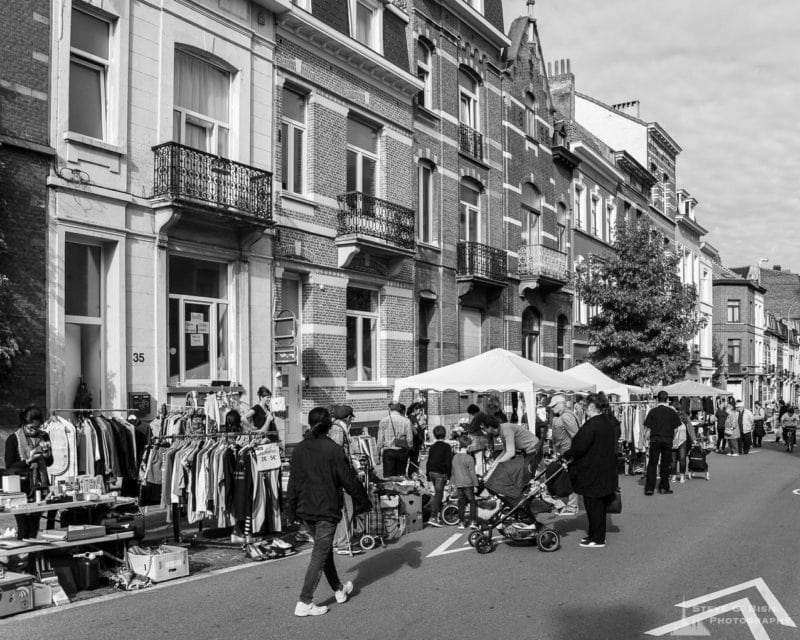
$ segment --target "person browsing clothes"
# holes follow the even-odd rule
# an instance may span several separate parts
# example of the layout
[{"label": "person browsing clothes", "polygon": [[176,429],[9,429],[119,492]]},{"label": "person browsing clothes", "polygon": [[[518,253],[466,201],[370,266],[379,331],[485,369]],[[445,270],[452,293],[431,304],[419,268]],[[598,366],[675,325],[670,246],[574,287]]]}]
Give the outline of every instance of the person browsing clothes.
[{"label": "person browsing clothes", "polygon": [[405,415],[405,405],[399,402],[391,402],[389,406],[389,415],[380,421],[377,442],[378,453],[382,456],[383,477],[406,476],[409,454],[413,441],[413,432],[411,422]]},{"label": "person browsing clothes", "polygon": [[[20,428],[6,439],[4,459],[7,472],[15,473],[21,477],[21,488],[27,495],[29,502],[34,500],[37,490],[47,489],[50,485],[47,467],[54,463],[48,434],[41,429],[43,422],[43,415],[38,407],[32,405],[27,407],[19,414]],[[18,539],[38,537],[40,513],[15,515]]]}]

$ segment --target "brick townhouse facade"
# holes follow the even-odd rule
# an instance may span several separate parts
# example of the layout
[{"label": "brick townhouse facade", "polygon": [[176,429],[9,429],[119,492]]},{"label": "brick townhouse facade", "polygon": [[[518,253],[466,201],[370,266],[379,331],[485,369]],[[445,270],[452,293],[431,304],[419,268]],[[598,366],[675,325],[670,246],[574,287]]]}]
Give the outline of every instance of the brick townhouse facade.
[{"label": "brick townhouse facade", "polygon": [[277,30],[275,117],[276,146],[275,169],[279,191],[276,199],[275,310],[292,313],[299,321],[297,359],[276,361],[278,379],[289,408],[287,441],[299,440],[306,412],[316,405],[351,404],[358,424],[367,425],[385,416],[394,379],[413,373],[415,301],[415,186],[413,98],[424,86],[411,72],[408,41],[409,11],[405,5],[367,1],[310,0],[296,3],[280,18]]},{"label": "brick townhouse facade", "polygon": [[[426,0],[412,0],[409,4],[413,67],[423,86],[414,103],[414,165],[417,219],[414,307],[416,346],[414,364],[416,372],[436,368],[496,347],[508,346],[508,317],[516,317],[508,283],[508,259],[504,229],[503,126],[502,122],[503,50],[510,43],[504,32],[501,0],[437,2]],[[465,409],[467,400],[454,393],[431,396],[428,410],[432,420],[454,422]]]},{"label": "brick townhouse facade", "polygon": [[15,358],[11,371],[0,371],[5,392],[0,399],[0,439],[18,426],[17,410],[31,403],[45,405],[47,366],[47,292],[45,282],[47,258],[47,178],[52,160],[49,125],[50,5],[49,0],[33,0],[29,2],[7,3],[0,15],[0,50],[4,63],[0,72],[0,228],[5,244],[0,250],[0,275],[8,278],[7,293],[0,310],[0,322],[7,323],[23,352]]},{"label": "brick townhouse facade", "polygon": [[766,290],[755,281],[715,264],[715,276],[713,282],[714,310],[713,322],[714,336],[719,342],[725,354],[724,368],[728,389],[738,399],[742,399],[747,407],[751,409],[755,401],[764,402],[767,398],[764,370],[765,330],[766,318],[764,307],[764,295]]},{"label": "brick townhouse facade", "polygon": [[71,407],[80,379],[88,385],[96,408],[120,409],[149,399],[149,411],[141,408],[142,417],[153,417],[159,403],[185,405],[188,393],[203,394],[224,384],[249,405],[255,388],[272,380],[272,216],[274,15],[292,6],[277,0],[207,3],[58,0],[52,4],[52,105],[51,134],[58,154],[48,180],[48,369],[47,408]]},{"label": "brick townhouse facade", "polygon": [[509,77],[504,94],[505,185],[505,233],[511,264],[512,284],[509,297],[509,348],[520,351],[524,357],[559,370],[572,367],[573,350],[572,313],[573,283],[571,279],[573,176],[580,160],[569,150],[565,125],[554,108],[536,21],[532,15],[514,19],[509,32],[511,43],[507,55],[507,70]]}]

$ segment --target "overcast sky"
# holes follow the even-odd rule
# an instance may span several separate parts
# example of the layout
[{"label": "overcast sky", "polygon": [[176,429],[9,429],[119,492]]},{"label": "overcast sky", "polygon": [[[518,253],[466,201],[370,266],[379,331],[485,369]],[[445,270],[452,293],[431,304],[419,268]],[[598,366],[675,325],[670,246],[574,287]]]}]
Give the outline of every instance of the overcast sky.
[{"label": "overcast sky", "polygon": [[[761,257],[800,273],[800,0],[537,0],[534,8],[546,62],[569,57],[578,90],[609,104],[640,99],[642,120],[659,122],[684,149],[678,158],[678,185],[698,199],[697,219],[709,232],[705,239],[719,250],[727,266],[753,264]],[[503,0],[506,24],[527,12],[525,0]]]}]

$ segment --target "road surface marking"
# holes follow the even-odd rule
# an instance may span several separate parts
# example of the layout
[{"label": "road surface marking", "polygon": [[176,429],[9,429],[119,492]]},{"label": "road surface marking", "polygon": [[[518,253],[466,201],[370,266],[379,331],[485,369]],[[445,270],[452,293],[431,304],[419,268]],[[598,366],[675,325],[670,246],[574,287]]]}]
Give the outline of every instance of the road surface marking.
[{"label": "road surface marking", "polygon": [[733,602],[713,608],[666,625],[644,632],[648,635],[659,636],[670,634],[682,628],[692,626],[723,613],[739,610],[743,614],[746,623],[755,640],[770,640],[763,625],[752,604],[748,598],[743,598]]},{"label": "road surface marking", "polygon": [[800,495],[800,489],[796,489],[791,492],[796,495]]},{"label": "road surface marking", "polygon": [[[428,558],[452,554],[470,550],[473,548],[469,544],[468,540],[459,548],[450,549],[464,534],[454,534],[425,557]],[[504,536],[495,536],[491,538],[495,541],[505,541]]]},{"label": "road surface marking", "polygon": [[791,627],[796,627],[796,625],[773,593],[766,584],[762,577],[760,577],[737,585],[690,600],[679,603],[676,606],[684,608],[690,608],[709,601],[724,597],[749,588],[754,587],[759,591],[781,625]]}]

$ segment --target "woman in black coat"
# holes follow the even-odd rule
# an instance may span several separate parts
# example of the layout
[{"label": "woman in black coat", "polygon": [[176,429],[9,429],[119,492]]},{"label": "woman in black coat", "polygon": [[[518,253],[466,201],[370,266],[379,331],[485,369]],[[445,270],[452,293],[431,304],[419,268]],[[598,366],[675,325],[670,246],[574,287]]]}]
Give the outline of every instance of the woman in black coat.
[{"label": "woman in black coat", "polygon": [[592,394],[587,398],[587,420],[573,438],[570,449],[563,456],[572,460],[570,474],[574,491],[582,496],[588,519],[588,534],[581,541],[580,546],[592,548],[605,547],[606,521],[606,505],[612,498],[618,486],[616,455],[616,440],[615,425],[607,414],[608,404],[606,396],[602,393]]}]

